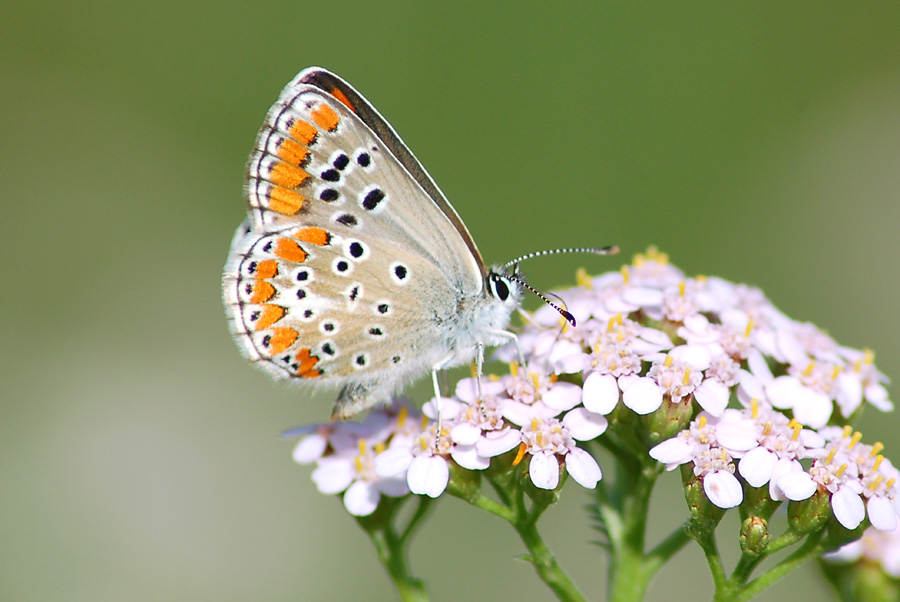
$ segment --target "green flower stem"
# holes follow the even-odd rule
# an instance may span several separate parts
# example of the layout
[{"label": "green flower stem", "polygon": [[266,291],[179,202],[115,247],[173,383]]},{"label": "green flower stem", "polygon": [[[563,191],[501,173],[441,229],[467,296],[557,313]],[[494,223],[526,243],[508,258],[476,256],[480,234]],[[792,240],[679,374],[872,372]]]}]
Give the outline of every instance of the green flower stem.
[{"label": "green flower stem", "polygon": [[417,496],[419,504],[415,512],[399,536],[393,524],[404,501],[383,497],[376,512],[369,516],[357,518],[358,524],[365,530],[376,549],[379,559],[389,574],[398,592],[402,602],[428,602],[429,598],[422,581],[412,576],[409,569],[406,554],[408,540],[433,505],[433,500],[424,496]]},{"label": "green flower stem", "polygon": [[559,600],[566,602],[585,602],[585,599],[558,563],[538,532],[536,522],[545,509],[557,500],[556,492],[540,492],[533,496],[531,508],[526,504],[521,471],[515,470],[504,473],[487,472],[486,477],[488,481],[496,491],[502,503],[493,500],[484,495],[481,490],[473,487],[459,487],[451,480],[447,492],[462,499],[471,505],[491,513],[505,520],[515,528],[529,552],[528,560],[533,564],[540,578],[556,595]]},{"label": "green flower stem", "polygon": [[529,559],[534,566],[539,576],[556,595],[559,600],[567,602],[585,602],[585,599],[559,565],[551,552],[542,539],[536,527],[535,521],[527,517],[525,519],[512,523],[530,554]]},{"label": "green flower stem", "polygon": [[652,489],[661,470],[659,466],[649,465],[636,470],[626,470],[619,462],[614,486],[608,486],[602,481],[597,490],[597,512],[608,538],[611,552],[609,598],[613,602],[620,602],[640,600],[644,597],[649,581],[663,563],[686,544],[689,539],[683,531],[672,534],[649,554],[644,553],[647,518]]},{"label": "green flower stem", "polygon": [[810,535],[806,541],[796,550],[773,568],[749,583],[732,597],[726,599],[740,602],[751,599],[781,579],[810,561],[820,556],[825,551],[821,543],[823,532],[819,531]]},{"label": "green flower stem", "polygon": [[512,509],[487,497],[479,490],[472,492],[464,492],[453,484],[452,480],[448,486],[447,491],[448,493],[465,501],[475,507],[484,510],[501,518],[509,522],[514,522],[515,518],[515,514]]},{"label": "green flower stem", "polygon": [[729,590],[729,585],[721,559],[715,537],[715,533],[713,529],[694,529],[694,538],[700,546],[705,556],[715,586],[716,594],[714,598],[716,602],[730,598],[720,598],[720,593]]}]

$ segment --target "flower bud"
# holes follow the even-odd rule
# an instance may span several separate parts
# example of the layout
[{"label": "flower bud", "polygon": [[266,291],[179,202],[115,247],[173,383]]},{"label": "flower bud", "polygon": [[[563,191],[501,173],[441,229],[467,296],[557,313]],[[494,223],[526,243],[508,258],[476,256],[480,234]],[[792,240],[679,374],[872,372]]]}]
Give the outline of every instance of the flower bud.
[{"label": "flower bud", "polygon": [[658,410],[644,418],[644,423],[648,431],[648,439],[651,446],[675,436],[688,426],[693,416],[693,408],[692,397],[689,396],[676,403],[669,400],[668,398],[664,399]]},{"label": "flower bud", "polygon": [[800,534],[804,534],[819,530],[824,527],[832,515],[830,504],[831,496],[827,491],[819,490],[809,499],[801,501],[790,501],[788,508],[789,524],[792,530]]},{"label": "flower bud", "polygon": [[767,550],[771,536],[769,532],[767,519],[757,516],[750,516],[743,521],[740,533],[740,544],[742,551],[746,554],[751,554],[755,556],[760,556]]}]

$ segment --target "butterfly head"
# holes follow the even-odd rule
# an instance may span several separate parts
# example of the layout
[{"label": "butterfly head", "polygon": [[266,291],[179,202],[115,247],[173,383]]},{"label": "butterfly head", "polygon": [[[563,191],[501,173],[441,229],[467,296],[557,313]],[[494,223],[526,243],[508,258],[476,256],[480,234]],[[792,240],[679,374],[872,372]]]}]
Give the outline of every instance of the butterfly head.
[{"label": "butterfly head", "polygon": [[514,307],[518,305],[521,299],[522,290],[518,279],[516,279],[517,270],[512,272],[508,272],[502,268],[492,268],[486,276],[487,292],[489,296],[499,302],[510,305]]}]

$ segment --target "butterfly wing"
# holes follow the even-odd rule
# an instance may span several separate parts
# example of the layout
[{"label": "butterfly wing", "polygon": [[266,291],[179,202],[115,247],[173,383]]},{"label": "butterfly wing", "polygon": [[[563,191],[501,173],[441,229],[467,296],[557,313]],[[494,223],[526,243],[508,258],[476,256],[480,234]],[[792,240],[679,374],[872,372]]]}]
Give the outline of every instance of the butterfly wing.
[{"label": "butterfly wing", "polygon": [[336,75],[320,67],[310,67],[301,72],[288,87],[304,84],[312,85],[339,100],[359,117],[387,148],[450,221],[463,240],[477,264],[480,272],[484,275],[485,269],[483,259],[474,241],[462,220],[428,173],[411,152],[393,128],[367,100],[348,83]]},{"label": "butterfly wing", "polygon": [[437,325],[454,311],[458,295],[480,296],[484,285],[482,261],[458,217],[394,132],[354,90],[321,69],[303,71],[282,93],[267,115],[248,163],[245,188],[250,217],[236,232],[224,279],[224,294],[232,331],[247,356],[277,376],[362,383],[389,380],[398,383],[427,371],[447,346]]},{"label": "butterfly wing", "polygon": [[[313,225],[288,224],[276,227],[261,235],[246,221],[235,235],[225,278],[225,299],[230,315],[231,329],[247,356],[276,377],[324,380],[337,379],[359,382],[389,380],[399,385],[407,378],[418,375],[437,360],[427,352],[441,336],[430,316],[453,311],[454,298],[441,274],[432,264],[396,244],[372,244]],[[409,287],[421,287],[434,292],[422,297],[406,292]]]}]

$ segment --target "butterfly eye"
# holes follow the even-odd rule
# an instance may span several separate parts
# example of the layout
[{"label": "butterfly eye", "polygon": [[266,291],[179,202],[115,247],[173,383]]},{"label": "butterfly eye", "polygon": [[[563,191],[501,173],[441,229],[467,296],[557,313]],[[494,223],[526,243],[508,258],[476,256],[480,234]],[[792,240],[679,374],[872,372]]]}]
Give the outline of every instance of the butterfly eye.
[{"label": "butterfly eye", "polygon": [[495,274],[491,274],[490,279],[490,287],[493,295],[503,302],[509,297],[509,288],[503,278]]}]

